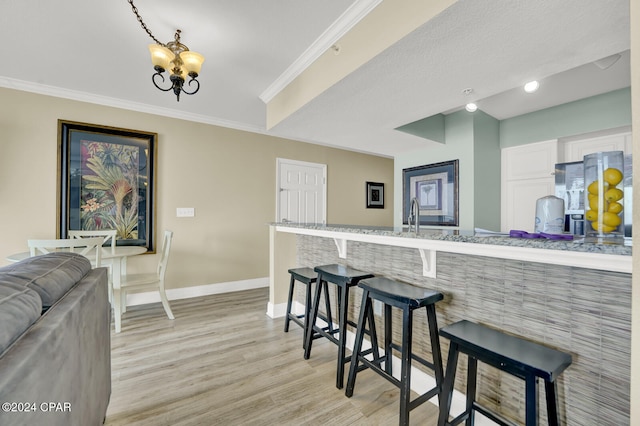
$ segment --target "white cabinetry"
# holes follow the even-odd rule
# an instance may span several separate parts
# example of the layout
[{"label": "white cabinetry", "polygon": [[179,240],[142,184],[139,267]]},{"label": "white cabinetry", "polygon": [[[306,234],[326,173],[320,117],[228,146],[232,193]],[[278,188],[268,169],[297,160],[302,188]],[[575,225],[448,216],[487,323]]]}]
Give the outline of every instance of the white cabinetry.
[{"label": "white cabinetry", "polygon": [[597,137],[576,139],[572,139],[564,141],[560,141],[561,150],[563,155],[559,162],[568,162],[583,161],[584,156],[595,152],[622,151],[626,154],[632,154],[631,135],[630,131],[622,133]]},{"label": "white cabinetry", "polygon": [[501,167],[501,232],[507,232],[513,229],[529,231],[534,231],[535,208],[537,199],[549,195],[555,195],[555,179],[554,175],[556,163],[582,161],[584,156],[595,152],[606,151],[622,151],[626,154],[632,154],[632,145],[631,132],[629,128],[619,128],[615,134],[597,133],[506,148],[502,150]]},{"label": "white cabinetry", "polygon": [[558,161],[558,140],[546,141],[503,149],[501,163],[502,172],[501,197],[501,232],[507,232],[513,229],[523,230],[533,232],[535,224],[535,211],[537,199],[555,193],[555,182],[554,175],[555,165]]}]

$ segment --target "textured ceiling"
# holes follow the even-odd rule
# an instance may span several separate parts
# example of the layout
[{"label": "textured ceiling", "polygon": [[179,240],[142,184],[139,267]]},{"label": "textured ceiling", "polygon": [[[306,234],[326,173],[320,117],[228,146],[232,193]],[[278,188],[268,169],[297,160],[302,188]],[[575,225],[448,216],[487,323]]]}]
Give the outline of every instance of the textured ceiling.
[{"label": "textured ceiling", "polygon": [[[561,1],[547,0],[534,2],[483,0],[463,1],[457,3],[340,82],[294,114],[274,129],[286,136],[303,135],[364,151],[369,150],[390,155],[428,147],[432,142],[392,130],[402,125],[439,113],[458,109],[470,100],[477,100],[482,110],[481,100],[513,89],[532,79],[543,79],[629,48],[628,3],[608,1],[590,1],[588,7],[580,0]],[[575,81],[560,87],[554,99],[558,103],[592,95],[591,90]],[[510,107],[495,102],[488,113],[505,118],[512,116]],[[470,97],[462,94],[464,88],[474,88]],[[627,81],[619,83],[624,87],[629,85],[627,69]],[[528,100],[523,92],[521,102]]]},{"label": "textured ceiling", "polygon": [[[152,72],[146,45],[152,42],[136,20],[127,1],[69,0],[50,2],[42,0],[3,0],[0,28],[4,41],[0,46],[1,57],[18,59],[0,69],[0,86],[31,91],[263,133],[391,157],[411,150],[428,148],[433,142],[392,130],[397,127],[439,113],[455,111],[470,100],[477,100],[481,110],[501,119],[629,85],[628,60],[623,59],[606,71],[584,65],[629,48],[628,0],[544,0],[532,1],[494,0],[461,0],[358,69],[267,132],[265,127],[266,107],[259,97],[353,2],[338,0],[281,0],[275,3],[256,0],[195,0],[180,2],[164,0],[136,0],[136,6],[155,36],[163,42],[171,41],[176,28],[182,29],[182,42],[207,57],[201,73],[202,89],[195,96],[182,96],[178,104],[173,95],[156,90],[150,81]],[[538,94],[526,96],[516,89],[532,78],[544,82]],[[553,90],[543,90],[546,81],[559,74]],[[566,71],[581,66],[583,77],[567,76]],[[474,88],[472,95],[462,95],[463,88]]]}]

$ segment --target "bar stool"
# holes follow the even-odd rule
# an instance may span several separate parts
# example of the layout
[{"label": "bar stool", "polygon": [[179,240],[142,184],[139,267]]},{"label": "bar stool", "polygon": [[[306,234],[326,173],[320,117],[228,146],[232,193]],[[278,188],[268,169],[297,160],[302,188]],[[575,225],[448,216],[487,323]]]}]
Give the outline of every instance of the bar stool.
[{"label": "bar stool", "polygon": [[[363,291],[362,302],[347,385],[345,395],[350,398],[353,394],[357,372],[370,368],[400,388],[400,404],[399,425],[409,425],[409,412],[413,409],[437,395],[440,397],[443,381],[443,369],[435,306],[438,301],[443,300],[443,293],[389,279],[384,277],[377,277],[361,281],[358,285]],[[375,330],[375,323],[369,314],[373,312],[373,300],[380,300],[384,305],[384,355],[366,359],[366,353],[361,350],[367,322],[369,330]],[[412,353],[413,312],[422,307],[426,307],[433,363]],[[436,383],[435,387],[411,401],[410,389],[411,383],[411,363],[413,359],[434,371]],[[402,345],[395,344],[392,340],[392,306],[402,310]],[[393,349],[401,353],[401,371],[399,380],[392,375],[392,361]],[[372,341],[372,345],[378,343]]]},{"label": "bar stool", "polygon": [[[525,380],[526,408],[526,426],[537,425],[537,378],[544,379],[548,420],[549,425],[559,425],[557,406],[556,379],[572,362],[571,355],[521,338],[509,335],[469,321],[464,320],[442,328],[440,334],[451,341],[440,407],[438,426],[456,425],[465,420],[467,426],[474,425],[474,412],[478,411],[495,422],[503,426],[514,424],[498,414],[481,405],[475,400],[476,384],[477,362],[482,362]],[[466,410],[450,422],[448,420],[454,386],[457,363],[459,353],[468,354],[468,364]]]},{"label": "bar stool", "polygon": [[[338,264],[315,266],[314,270],[317,274],[317,283],[312,307],[308,324],[308,329],[305,339],[305,348],[304,359],[309,359],[313,340],[318,337],[325,337],[338,346],[336,385],[338,389],[343,388],[345,364],[350,361],[351,356],[345,356],[346,348],[346,333],[348,324],[356,328],[356,323],[349,320],[347,316],[349,303],[349,289],[357,285],[360,280],[373,277],[375,275]],[[338,328],[329,331],[316,325],[316,320],[319,316],[318,309],[323,288],[325,301],[330,300],[327,283],[336,284],[337,290]],[[327,320],[330,324],[332,320],[329,312],[327,312]],[[339,338],[335,338],[334,334],[339,334]]]},{"label": "bar stool", "polygon": [[[290,320],[294,322],[303,328],[303,348],[305,343],[308,325],[308,321],[311,304],[311,285],[316,282],[317,274],[313,269],[307,267],[293,268],[288,270],[291,277],[290,282],[284,328],[284,333],[289,331]],[[293,297],[296,281],[305,285],[305,307],[304,314],[298,315],[291,312],[293,300]],[[325,308],[330,318],[331,315],[330,304],[327,298]],[[331,321],[326,329],[330,331],[333,329]],[[321,318],[325,320],[326,318]]]}]

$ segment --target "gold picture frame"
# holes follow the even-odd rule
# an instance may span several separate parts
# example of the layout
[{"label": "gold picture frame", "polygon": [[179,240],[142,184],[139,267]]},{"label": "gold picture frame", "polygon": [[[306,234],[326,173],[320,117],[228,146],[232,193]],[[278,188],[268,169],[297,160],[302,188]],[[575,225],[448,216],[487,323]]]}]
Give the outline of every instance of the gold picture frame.
[{"label": "gold picture frame", "polygon": [[104,126],[86,123],[58,120],[57,238],[68,238],[68,230],[84,230],[117,229],[117,245],[144,246],[150,252],[155,252],[155,193],[157,142],[157,133]]}]

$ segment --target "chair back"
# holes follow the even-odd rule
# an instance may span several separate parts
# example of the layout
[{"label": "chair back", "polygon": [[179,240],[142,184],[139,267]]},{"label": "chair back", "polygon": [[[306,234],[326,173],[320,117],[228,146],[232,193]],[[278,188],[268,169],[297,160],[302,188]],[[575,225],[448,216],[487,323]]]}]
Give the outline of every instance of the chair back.
[{"label": "chair back", "polygon": [[173,233],[173,231],[165,230],[163,238],[162,245],[161,254],[157,269],[157,273],[159,278],[163,280],[165,275],[168,262]]},{"label": "chair back", "polygon": [[115,254],[116,246],[116,240],[117,230],[114,229],[110,230],[68,230],[68,234],[69,238],[74,239],[74,238],[78,239],[96,237],[103,237],[103,241],[102,246],[106,244],[110,244],[112,254]]},{"label": "chair back", "polygon": [[31,257],[41,254],[64,251],[69,252],[76,252],[94,261],[96,267],[100,267],[101,261],[102,246],[104,239],[101,237],[95,237],[93,238],[71,239],[51,239],[47,240],[31,239],[28,240],[28,245]]}]

